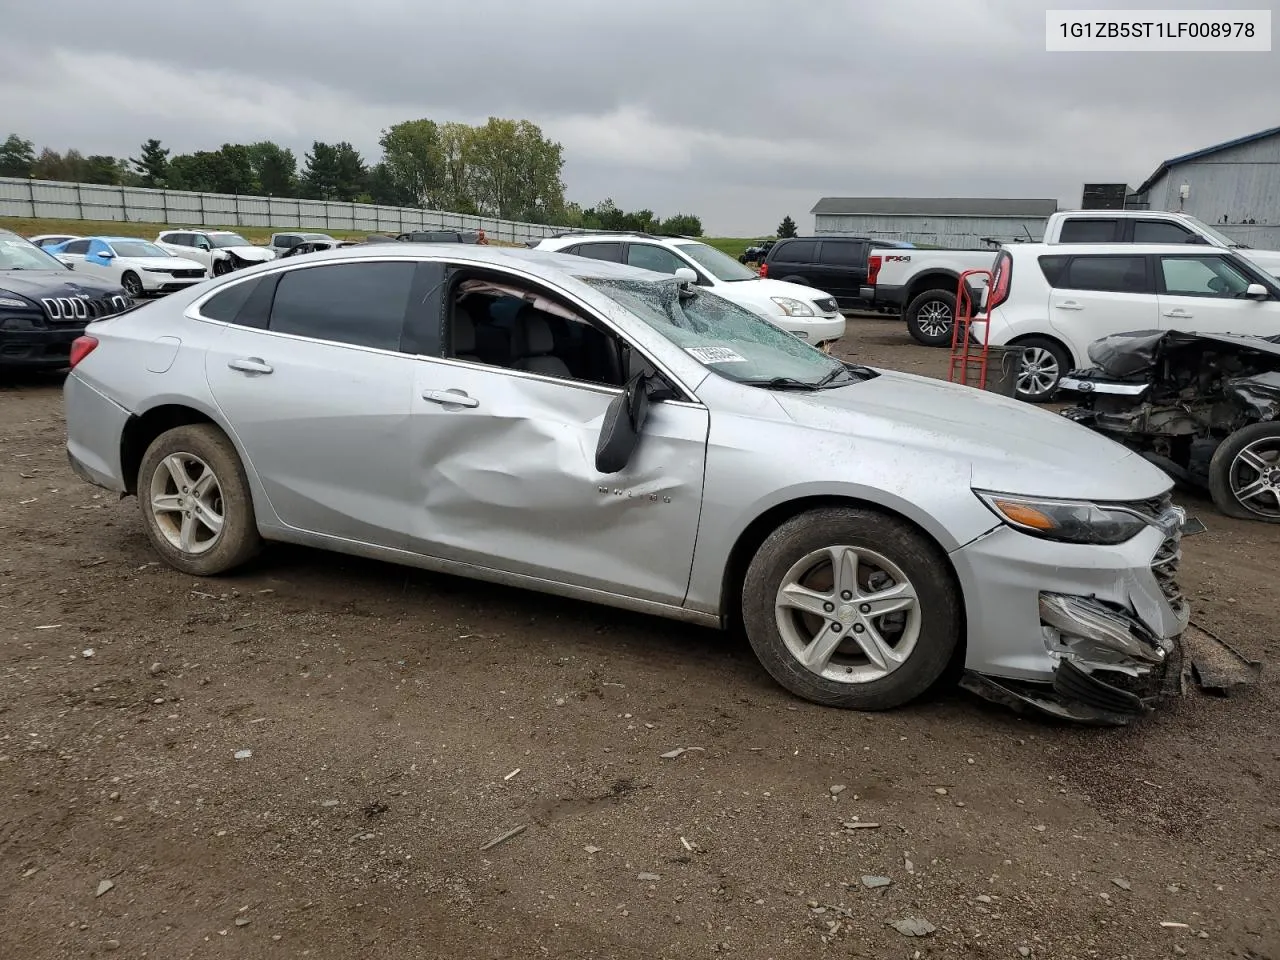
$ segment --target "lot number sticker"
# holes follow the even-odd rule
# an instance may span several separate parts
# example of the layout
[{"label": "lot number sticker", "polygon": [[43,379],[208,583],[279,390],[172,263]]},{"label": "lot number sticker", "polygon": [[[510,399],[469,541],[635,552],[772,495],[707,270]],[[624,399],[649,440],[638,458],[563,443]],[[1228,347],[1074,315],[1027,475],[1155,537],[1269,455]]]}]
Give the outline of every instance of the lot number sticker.
[{"label": "lot number sticker", "polygon": [[720,347],[688,347],[685,351],[701,363],[707,364],[741,362],[747,362],[747,358],[740,355],[731,349]]}]

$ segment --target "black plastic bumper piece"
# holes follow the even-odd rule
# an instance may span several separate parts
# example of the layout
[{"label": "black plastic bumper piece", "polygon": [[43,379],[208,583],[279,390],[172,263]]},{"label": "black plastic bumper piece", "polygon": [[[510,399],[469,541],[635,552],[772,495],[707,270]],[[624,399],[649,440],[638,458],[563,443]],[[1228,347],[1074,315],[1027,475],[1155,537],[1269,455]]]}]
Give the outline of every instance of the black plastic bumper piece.
[{"label": "black plastic bumper piece", "polygon": [[1109,713],[1139,716],[1149,709],[1142,699],[1133,693],[1110,685],[1087,673],[1070,660],[1062,659],[1055,673],[1053,688],[1056,693],[1065,699]]}]

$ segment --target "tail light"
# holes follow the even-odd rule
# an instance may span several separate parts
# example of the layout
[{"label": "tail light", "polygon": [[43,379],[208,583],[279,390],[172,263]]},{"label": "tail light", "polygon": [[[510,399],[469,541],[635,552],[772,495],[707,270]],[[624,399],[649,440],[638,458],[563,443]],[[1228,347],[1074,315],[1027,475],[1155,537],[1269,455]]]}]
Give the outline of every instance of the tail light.
[{"label": "tail light", "polygon": [[767,278],[768,274],[768,267],[767,263],[762,262],[758,269],[758,275],[762,278]]},{"label": "tail light", "polygon": [[1003,251],[997,256],[990,292],[987,299],[986,309],[988,313],[1008,300],[1010,290],[1012,267],[1012,258],[1008,251]]},{"label": "tail light", "polygon": [[883,263],[883,259],[881,255],[871,255],[868,260],[868,267],[867,284],[873,286],[876,284],[879,273]]},{"label": "tail light", "polygon": [[85,335],[77,338],[71,343],[69,359],[70,367],[73,369],[98,346],[99,342],[96,337]]}]

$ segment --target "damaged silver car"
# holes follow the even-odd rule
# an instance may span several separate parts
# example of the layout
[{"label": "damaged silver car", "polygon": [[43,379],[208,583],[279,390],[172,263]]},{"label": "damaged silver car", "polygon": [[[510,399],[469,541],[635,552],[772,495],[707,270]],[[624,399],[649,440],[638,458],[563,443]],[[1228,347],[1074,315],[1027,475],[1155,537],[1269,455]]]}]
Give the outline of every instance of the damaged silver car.
[{"label": "damaged silver car", "polygon": [[139,501],[142,524],[160,557],[187,575],[216,576],[248,562],[264,541],[288,541],[557,594],[722,628],[741,624],[764,668],[785,688],[816,703],[863,710],[896,708],[955,678],[988,698],[1086,722],[1124,723],[1152,708],[1175,669],[1189,609],[1175,582],[1184,513],[1169,500],[1170,478],[1140,456],[1063,418],[990,393],[836,360],[739,306],[679,279],[607,262],[530,250],[399,244],[348,248],[257,266],[91,326],[75,346],[65,392],[69,458],[81,478]]}]

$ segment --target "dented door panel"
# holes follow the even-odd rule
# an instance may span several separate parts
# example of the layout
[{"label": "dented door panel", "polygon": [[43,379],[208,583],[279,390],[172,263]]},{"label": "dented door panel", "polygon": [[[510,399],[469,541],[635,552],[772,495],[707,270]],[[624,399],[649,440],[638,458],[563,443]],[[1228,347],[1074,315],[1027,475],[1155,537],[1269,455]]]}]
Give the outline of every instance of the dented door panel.
[{"label": "dented door panel", "polygon": [[421,359],[413,401],[411,497],[418,506],[410,522],[411,549],[428,555],[662,603],[682,603],[687,589],[700,511],[708,422],[707,409],[694,404],[653,403],[636,453],[624,471],[608,477],[595,470],[595,450],[607,406],[620,391],[455,361]]}]

